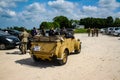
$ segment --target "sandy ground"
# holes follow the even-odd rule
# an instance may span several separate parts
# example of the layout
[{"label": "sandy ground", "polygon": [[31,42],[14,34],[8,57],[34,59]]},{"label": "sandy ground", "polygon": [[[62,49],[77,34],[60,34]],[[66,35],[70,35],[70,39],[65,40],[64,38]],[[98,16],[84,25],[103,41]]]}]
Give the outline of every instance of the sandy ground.
[{"label": "sandy ground", "polygon": [[75,34],[76,38],[79,38],[82,42],[82,50],[80,54],[73,55],[69,55],[67,64],[66,64],[62,66],[57,66],[52,63],[53,62],[46,62],[42,61],[38,63],[34,63],[29,54],[22,55],[18,54],[20,53],[18,49],[6,50],[1,50],[0,53],[0,80],[120,80],[120,40],[118,40],[120,37],[115,37],[103,35],[99,35],[99,37],[88,37],[87,34]]}]

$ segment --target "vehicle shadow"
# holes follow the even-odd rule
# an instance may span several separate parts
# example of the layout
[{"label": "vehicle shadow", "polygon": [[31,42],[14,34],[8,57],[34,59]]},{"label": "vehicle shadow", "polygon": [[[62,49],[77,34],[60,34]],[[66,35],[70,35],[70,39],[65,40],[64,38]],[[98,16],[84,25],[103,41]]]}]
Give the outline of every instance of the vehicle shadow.
[{"label": "vehicle shadow", "polygon": [[28,66],[42,68],[53,67],[60,66],[58,64],[53,62],[54,61],[45,61],[41,60],[38,62],[34,62],[32,58],[25,58],[27,59],[23,59],[15,61],[15,62],[20,64],[23,65],[27,65]]},{"label": "vehicle shadow", "polygon": [[6,52],[6,54],[11,54],[22,55],[21,52],[22,51],[15,51],[13,52]]}]

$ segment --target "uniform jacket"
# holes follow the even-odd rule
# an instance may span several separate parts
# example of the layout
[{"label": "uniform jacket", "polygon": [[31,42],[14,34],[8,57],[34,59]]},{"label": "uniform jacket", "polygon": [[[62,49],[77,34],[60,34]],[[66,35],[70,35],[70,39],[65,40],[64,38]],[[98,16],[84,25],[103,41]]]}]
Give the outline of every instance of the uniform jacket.
[{"label": "uniform jacket", "polygon": [[29,34],[25,31],[21,33],[22,38],[21,42],[28,42],[28,40]]}]

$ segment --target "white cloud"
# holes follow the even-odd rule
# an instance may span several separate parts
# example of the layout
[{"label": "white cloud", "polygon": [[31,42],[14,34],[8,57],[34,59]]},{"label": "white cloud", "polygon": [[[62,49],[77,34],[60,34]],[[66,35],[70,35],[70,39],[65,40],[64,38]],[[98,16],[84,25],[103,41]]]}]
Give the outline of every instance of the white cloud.
[{"label": "white cloud", "polygon": [[11,16],[16,16],[16,12],[15,11],[7,10],[6,13]]},{"label": "white cloud", "polygon": [[[42,16],[46,13],[45,5],[43,4],[41,4],[36,2],[34,3],[33,3],[27,6],[26,7],[24,11],[20,12],[18,17],[23,21],[27,21],[25,22],[29,21],[36,22],[40,21],[41,16],[44,17],[46,16]],[[47,12],[47,14],[48,14],[48,13]]]},{"label": "white cloud", "polygon": [[4,27],[17,25],[19,22],[19,24],[22,23],[18,20],[21,19],[17,16],[19,16],[18,13],[13,10],[12,9],[12,8],[16,8],[17,7],[17,3],[20,2],[24,2],[28,0],[0,0],[0,25],[1,23],[0,27],[3,26]]},{"label": "white cloud", "polygon": [[120,3],[115,0],[99,0],[99,6],[105,8],[110,9],[108,10],[113,10],[119,7],[120,7]]},{"label": "white cloud", "polygon": [[62,8],[66,9],[67,8],[74,8],[74,4],[71,2],[66,1],[62,0],[58,0],[54,1],[50,1],[49,0],[48,5],[53,7],[54,8]]},{"label": "white cloud", "polygon": [[[52,21],[53,18],[57,16],[63,15],[71,19],[80,19],[80,18],[79,16],[81,15],[78,15],[80,12],[81,11],[77,8],[78,4],[76,3],[74,3],[62,0],[59,0],[55,1],[50,1],[49,0],[48,5],[47,4],[43,4],[36,2],[33,3],[25,7],[25,10],[19,13],[18,18],[19,16],[19,21],[22,20],[20,21],[25,23],[23,24],[30,25],[30,23],[32,27],[34,25],[37,26],[35,25],[39,26],[40,22],[45,21]],[[47,6],[47,8],[45,7]]]},{"label": "white cloud", "polygon": [[8,9],[9,10],[1,10],[1,12],[0,17],[3,18],[12,18],[16,16],[16,12]]},{"label": "white cloud", "polygon": [[15,7],[17,5],[13,2],[7,1],[0,1],[0,7],[4,8],[9,7]]},{"label": "white cloud", "polygon": [[95,6],[83,6],[83,11],[88,12],[97,12],[98,8]]},{"label": "white cloud", "polygon": [[6,8],[11,7],[16,7],[16,3],[19,2],[26,2],[28,0],[1,0],[0,3],[0,7],[4,8],[8,7]]},{"label": "white cloud", "polygon": [[26,25],[24,26],[27,26],[31,28],[31,27],[35,26],[39,26],[40,22],[42,21],[47,17],[49,17],[44,15],[46,14],[50,14],[46,12],[46,9],[44,4],[41,4],[37,2],[35,2],[25,7],[25,9],[21,12],[19,12],[17,17],[19,18],[18,22],[19,21],[24,24]]},{"label": "white cloud", "polygon": [[16,17],[16,14],[18,14],[14,11],[10,9],[17,7],[15,6],[17,6],[17,2],[24,2],[28,0],[0,0],[0,17],[3,18],[3,17],[7,19],[7,18],[11,18]]},{"label": "white cloud", "polygon": [[82,12],[81,15],[84,16],[80,18],[89,17],[97,17],[98,16],[99,8],[97,6],[93,6],[89,5],[90,6],[83,6],[82,8]]},{"label": "white cloud", "polygon": [[113,17],[115,18],[117,18],[115,17],[120,18],[120,12],[115,13],[117,14],[113,14]]},{"label": "white cloud", "polygon": [[55,1],[49,1],[48,4],[49,8],[50,7],[52,11],[50,12],[52,12],[51,17],[52,15],[54,19],[55,16],[59,16],[62,15],[68,17],[70,19],[79,19],[83,16],[81,16],[82,14],[79,8],[80,8],[78,3],[67,1],[69,0],[57,0]]},{"label": "white cloud", "polygon": [[36,2],[32,4],[30,4],[30,5],[26,7],[27,11],[32,12],[41,12],[39,13],[44,12],[46,11],[46,10],[44,5]]},{"label": "white cloud", "polygon": [[118,9],[119,7],[120,9],[120,3],[115,0],[99,0],[98,5],[98,10],[96,15],[98,16],[96,17],[109,17],[107,16],[120,17],[117,15],[115,14],[118,14],[113,12]]},{"label": "white cloud", "polygon": [[54,1],[50,1],[49,0],[48,5],[53,8],[57,11],[61,12],[70,13],[76,8],[77,4],[78,3],[73,3],[68,1],[62,0],[58,0]]},{"label": "white cloud", "polygon": [[92,5],[87,6],[83,6],[82,10],[83,8],[83,14],[87,16],[88,17],[102,17],[104,18],[110,16],[116,17],[115,16],[117,17],[118,15],[117,16],[115,12],[114,14],[114,10],[115,10],[120,7],[120,3],[114,0],[99,0],[98,5],[99,6],[95,5],[97,6],[90,6]]}]

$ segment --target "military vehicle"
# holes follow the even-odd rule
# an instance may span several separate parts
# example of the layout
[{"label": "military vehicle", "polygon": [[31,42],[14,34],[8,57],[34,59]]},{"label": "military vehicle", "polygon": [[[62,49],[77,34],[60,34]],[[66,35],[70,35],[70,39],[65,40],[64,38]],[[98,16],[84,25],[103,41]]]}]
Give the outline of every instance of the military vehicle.
[{"label": "military vehicle", "polygon": [[81,52],[81,44],[80,39],[75,39],[74,37],[70,38],[71,37],[54,36],[36,36],[31,43],[31,47],[30,54],[34,61],[37,62],[40,60],[45,60],[54,61],[60,64],[61,65],[66,64],[68,57],[69,54],[73,53],[77,53],[77,54]]}]

